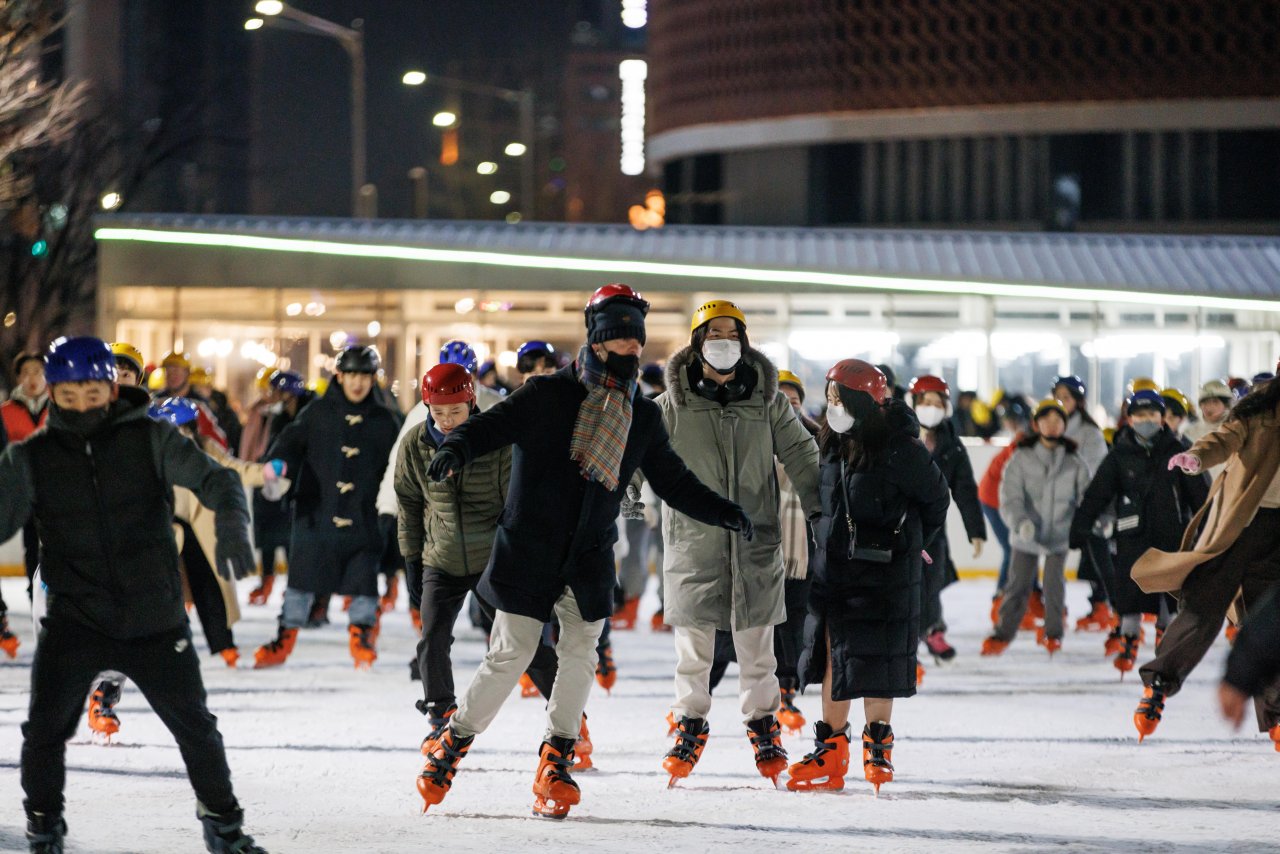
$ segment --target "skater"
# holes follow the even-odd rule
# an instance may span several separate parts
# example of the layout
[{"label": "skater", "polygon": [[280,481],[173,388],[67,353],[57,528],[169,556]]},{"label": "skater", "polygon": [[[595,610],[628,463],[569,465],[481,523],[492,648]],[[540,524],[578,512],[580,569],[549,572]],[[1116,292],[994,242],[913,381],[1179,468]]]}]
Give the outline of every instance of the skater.
[{"label": "skater", "polygon": [[115,342],[110,345],[115,359],[119,384],[130,386],[141,386],[146,377],[145,362],[143,355],[136,347],[126,342]]},{"label": "skater", "polygon": [[[1031,410],[1020,396],[1005,399],[1002,408],[1002,426],[1010,436],[1008,444],[993,458],[978,485],[978,495],[984,516],[1002,551],[996,589],[992,599],[991,620],[993,625],[998,622],[998,613],[1003,590],[1007,582],[1011,553],[1009,538],[1009,530],[1000,517],[999,508],[999,492],[1004,470],[1018,443],[1028,433]],[[1039,591],[1033,590],[1033,599]]]},{"label": "skater", "polygon": [[427,472],[434,481],[463,474],[474,461],[513,444],[511,485],[489,562],[477,590],[497,609],[489,651],[427,760],[417,784],[427,808],[444,800],[460,762],[478,734],[485,731],[527,667],[554,612],[559,618],[558,672],[548,705],[548,728],[540,749],[534,787],[536,815],[562,819],[581,796],[569,772],[595,667],[595,647],[604,622],[612,610],[615,573],[613,551],[621,502],[633,474],[639,469],[668,504],[707,523],[722,525],[750,540],[753,524],[740,507],[703,486],[670,447],[657,405],[637,393],[639,359],[644,343],[647,302],[626,285],[612,284],[598,289],[585,307],[587,340],[574,363],[550,376],[532,378],[498,406],[457,426],[437,449]]},{"label": "skater", "polygon": [[316,599],[336,594],[353,596],[349,610],[349,649],[356,669],[370,667],[375,660],[379,607],[377,579],[383,542],[377,519],[376,494],[398,428],[392,413],[375,401],[372,392],[381,357],[372,346],[348,346],[336,358],[336,378],[323,397],[306,406],[273,443],[265,456],[297,475],[288,578],[277,637],[255,651],[255,667],[280,666],[292,652],[299,628],[308,625]]},{"label": "skater", "polygon": [[532,340],[524,343],[517,349],[517,362],[516,367],[521,379],[521,384],[527,382],[531,377],[554,374],[558,369],[557,363],[558,355],[555,349],[550,343],[539,340]]},{"label": "skater", "polygon": [[1011,534],[1012,555],[1009,578],[999,612],[999,623],[982,645],[982,655],[999,655],[1006,650],[1020,626],[1039,567],[1039,555],[1045,555],[1043,586],[1045,612],[1043,628],[1038,631],[1037,640],[1051,655],[1062,647],[1065,585],[1064,573],[1071,519],[1090,481],[1089,469],[1077,452],[1077,444],[1065,435],[1068,414],[1060,401],[1046,398],[1037,406],[1032,419],[1033,434],[1021,440],[1005,469],[1000,490],[1000,513]]},{"label": "skater", "polygon": [[[954,503],[960,512],[975,561],[981,555],[987,534],[969,456],[947,417],[950,400],[949,386],[941,377],[922,375],[912,379],[908,389],[911,403],[921,427],[921,439],[948,483]],[[945,638],[946,625],[941,600],[941,591],[958,579],[944,528],[929,546],[930,562],[922,569],[921,639],[937,663],[953,660],[957,651]]]},{"label": "skater", "polygon": [[1164,424],[1176,435],[1182,437],[1185,427],[1189,426],[1188,418],[1192,414],[1190,401],[1183,392],[1175,387],[1162,389],[1159,394],[1165,404]]},{"label": "skater", "polygon": [[1113,664],[1122,675],[1133,669],[1138,651],[1143,613],[1157,614],[1156,641],[1165,630],[1175,606],[1168,594],[1143,594],[1129,575],[1134,563],[1149,548],[1176,551],[1186,525],[1207,499],[1208,483],[1204,475],[1188,476],[1169,469],[1168,461],[1191,446],[1162,421],[1166,405],[1162,395],[1146,389],[1127,398],[1128,425],[1117,430],[1111,450],[1092,479],[1072,520],[1069,547],[1083,549],[1091,547],[1089,535],[1098,519],[1113,506],[1116,519],[1112,555],[1095,557],[1095,565],[1112,565],[1115,571],[1107,587],[1119,619]]},{"label": "skater", "polygon": [[[1064,436],[1076,443],[1078,456],[1085,463],[1090,477],[1095,473],[1108,452],[1107,440],[1101,428],[1088,411],[1085,382],[1077,375],[1061,375],[1053,380],[1050,396],[1061,404],[1067,416],[1067,426]],[[1103,531],[1100,527],[1090,534],[1089,548],[1081,554],[1077,577],[1090,584],[1090,613],[1084,618],[1087,622],[1080,628],[1096,628],[1109,625],[1111,618],[1106,580],[1111,573],[1110,565],[1096,566],[1092,556],[1107,554],[1108,545]],[[1036,617],[1044,621],[1046,608],[1044,600],[1032,596],[1032,611]],[[1153,391],[1156,387],[1153,381],[1147,380]],[[1123,426],[1123,419],[1116,426]]]},{"label": "skater", "polygon": [[1199,418],[1185,426],[1183,435],[1193,443],[1217,429],[1224,423],[1229,412],[1236,399],[1230,388],[1223,381],[1215,379],[1204,383],[1198,394]]},{"label": "skater", "polygon": [[133,679],[176,740],[198,799],[196,811],[209,852],[262,852],[242,830],[242,812],[234,794],[216,718],[209,712],[191,631],[183,609],[169,495],[175,485],[190,489],[217,514],[216,570],[225,576],[244,576],[253,570],[247,508],[238,480],[170,426],[147,418],[148,395],[140,389],[118,386],[113,353],[104,341],[87,338],[59,338],[52,346],[45,363],[52,399],[48,427],[21,444],[9,444],[0,460],[0,540],[6,539],[33,517],[47,547],[40,572],[50,594],[32,667],[32,687],[28,718],[22,728],[21,778],[31,851],[62,852],[66,741],[74,734],[90,683],[103,669],[117,669]]},{"label": "skater", "polygon": [[[17,355],[13,363],[14,386],[9,400],[0,405],[0,425],[7,444],[21,442],[46,423],[49,406],[49,398],[43,358],[35,353],[25,352]],[[22,527],[22,537],[25,570],[28,581],[28,596],[31,592],[31,581],[40,562],[40,543],[35,522],[31,521]],[[7,606],[0,596],[0,649],[11,659],[15,658],[20,644],[19,638],[11,632],[7,620]]]},{"label": "skater", "polygon": [[673,355],[667,363],[667,392],[657,398],[673,447],[699,479],[742,504],[762,535],[748,546],[732,535],[670,507],[664,515],[664,621],[674,628],[677,663],[672,714],[678,724],[674,745],[662,761],[673,782],[691,774],[706,744],[711,698],[709,687],[717,628],[731,631],[739,672],[740,707],[760,775],[775,781],[787,765],[777,717],[781,695],[774,652],[774,626],[786,620],[780,497],[775,465],[780,460],[806,518],[819,512],[816,441],[798,420],[786,396],[778,388],[778,371],[765,355],[750,347],[745,315],[731,301],[714,300],[701,305],[692,316],[690,345]]},{"label": "skater", "polygon": [[[511,448],[506,446],[474,460],[456,479],[434,482],[427,475],[427,468],[446,437],[478,410],[474,379],[464,366],[447,362],[429,370],[422,379],[422,400],[429,410],[426,420],[411,428],[404,437],[394,472],[395,492],[399,507],[398,530],[400,552],[406,556],[410,605],[424,614],[416,670],[422,679],[424,698],[416,706],[428,719],[432,731],[424,743],[424,754],[437,741],[448,719],[457,709],[451,653],[453,628],[468,593],[473,594],[491,554],[499,517],[508,494],[511,466]],[[549,698],[556,673],[555,649],[541,644],[527,672],[542,695]]]},{"label": "skater", "polygon": [[801,685],[821,683],[823,718],[815,724],[815,749],[789,768],[788,790],[842,789],[850,760],[850,706],[855,698],[863,701],[865,724],[862,735],[864,777],[877,789],[893,779],[891,717],[894,699],[915,695],[923,551],[944,527],[949,503],[947,482],[918,438],[917,420],[907,405],[892,398],[884,373],[864,361],[851,359],[839,362],[827,373],[827,422],[819,437],[821,452],[821,516],[814,524],[813,580],[805,629],[805,650],[800,659]]},{"label": "skater", "polygon": [[[1223,426],[1201,439],[1188,451],[1173,456],[1168,464],[1193,475],[1221,462],[1229,465],[1214,482],[1208,501],[1186,526],[1178,552],[1150,549],[1133,565],[1132,578],[1145,593],[1177,592],[1180,609],[1167,628],[1154,659],[1139,668],[1146,691],[1133,718],[1141,739],[1152,734],[1159,724],[1167,698],[1174,696],[1213,642],[1238,595],[1245,615],[1252,614],[1265,592],[1280,580],[1280,566],[1274,558],[1280,546],[1280,442],[1276,442],[1276,429],[1280,422],[1280,383],[1268,382],[1237,403]],[[1280,723],[1280,697],[1268,692],[1258,710],[1259,731],[1266,732]]]},{"label": "skater", "polygon": [[[1280,701],[1280,586],[1276,586],[1247,617],[1236,640],[1228,660],[1225,675],[1219,689],[1220,702],[1224,716],[1238,729],[1243,722],[1246,702],[1250,697],[1255,697],[1255,708],[1261,720],[1267,713],[1267,708],[1275,708]],[[1269,733],[1276,750],[1280,753],[1280,723],[1270,727]]]}]

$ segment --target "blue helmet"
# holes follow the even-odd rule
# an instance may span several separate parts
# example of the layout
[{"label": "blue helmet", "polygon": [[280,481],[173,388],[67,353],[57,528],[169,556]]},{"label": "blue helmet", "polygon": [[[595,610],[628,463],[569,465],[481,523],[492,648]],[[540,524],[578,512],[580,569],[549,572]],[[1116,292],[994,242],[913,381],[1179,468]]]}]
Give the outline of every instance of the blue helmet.
[{"label": "blue helmet", "polygon": [[268,381],[271,387],[283,393],[287,393],[300,398],[306,390],[305,378],[296,372],[285,370],[278,370],[272,373]]},{"label": "blue helmet", "polygon": [[148,409],[147,415],[155,421],[166,421],[178,427],[195,422],[199,413],[197,404],[188,398],[176,397],[170,397],[160,401],[153,402]]},{"label": "blue helmet", "polygon": [[1084,382],[1078,375],[1061,375],[1054,377],[1050,388],[1050,392],[1058,386],[1062,386],[1067,387],[1075,398],[1079,399],[1083,399],[1086,395],[1087,390]]},{"label": "blue helmet", "polygon": [[555,351],[554,347],[548,342],[537,340],[531,340],[522,344],[517,351],[517,358],[519,359],[530,355],[544,353],[554,355]]},{"label": "blue helmet", "polygon": [[1262,383],[1268,382],[1275,379],[1275,374],[1270,372],[1260,372],[1252,377],[1250,381],[1252,385],[1256,386]]},{"label": "blue helmet", "polygon": [[69,382],[102,381],[115,383],[118,377],[114,354],[107,343],[97,338],[85,336],[72,338],[60,337],[53,342],[45,359],[45,374],[48,385]]},{"label": "blue helmet", "polygon": [[1154,409],[1163,414],[1167,408],[1166,400],[1158,391],[1143,389],[1133,393],[1126,399],[1127,410],[1131,412],[1142,409]]},{"label": "blue helmet", "polygon": [[454,339],[444,344],[440,352],[440,364],[456,364],[461,366],[470,373],[476,373],[478,362],[476,354],[469,344],[459,339]]}]

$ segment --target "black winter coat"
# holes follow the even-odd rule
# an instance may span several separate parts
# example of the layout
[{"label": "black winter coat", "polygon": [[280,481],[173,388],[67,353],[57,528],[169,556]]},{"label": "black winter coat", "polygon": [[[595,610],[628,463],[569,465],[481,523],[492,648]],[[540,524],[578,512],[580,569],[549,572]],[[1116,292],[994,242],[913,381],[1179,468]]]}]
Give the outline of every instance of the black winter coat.
[{"label": "black winter coat", "polygon": [[[324,396],[307,405],[272,443],[265,457],[284,460],[293,479],[294,518],[290,550],[290,585],[311,592],[334,590],[337,580],[327,576],[334,554],[368,550],[381,554],[383,543],[375,499],[399,429],[391,412],[368,395],[359,405],[348,402],[339,383],[333,382]],[[324,579],[313,576],[316,572],[326,572]]]},{"label": "black winter coat", "polygon": [[[957,435],[952,422],[948,419],[940,422],[934,432],[935,445],[931,452],[931,458],[938,467],[948,484],[952,499],[960,513],[968,539],[987,539],[986,523],[978,496],[976,483],[967,450]],[[959,579],[951,557],[944,526],[944,530],[935,539],[930,549],[930,554],[935,563],[934,570],[944,572],[947,585]]]},{"label": "black winter coat", "polygon": [[1280,587],[1276,587],[1247,615],[1229,656],[1224,680],[1246,694],[1258,697],[1280,677]]},{"label": "black winter coat", "polygon": [[1207,474],[1189,475],[1168,468],[1168,459],[1190,447],[1188,442],[1165,427],[1154,437],[1149,448],[1143,445],[1129,425],[1116,432],[1110,451],[1099,466],[1072,518],[1070,540],[1071,548],[1085,548],[1096,520],[1110,510],[1116,517],[1114,540],[1115,589],[1112,593],[1113,603],[1121,613],[1158,613],[1161,594],[1144,594],[1131,579],[1130,572],[1134,563],[1149,547],[1171,552],[1178,552],[1183,534],[1192,517],[1207,499],[1209,484]]},{"label": "black winter coat", "polygon": [[633,417],[619,472],[619,487],[610,492],[597,482],[585,479],[568,451],[580,404],[588,393],[572,365],[549,376],[533,378],[491,409],[474,415],[449,434],[440,448],[457,454],[465,463],[510,444],[514,446],[508,498],[498,523],[493,552],[478,589],[483,598],[503,611],[549,622],[556,602],[567,587],[572,590],[582,616],[588,621],[603,620],[613,612],[616,575],[613,547],[618,538],[616,522],[627,484],[640,468],[658,496],[674,508],[705,524],[719,525],[736,506],[701,483],[672,449],[656,403],[638,394],[633,398]]},{"label": "black winter coat", "polygon": [[[289,544],[292,526],[294,489],[291,485],[290,492],[278,501],[270,501],[263,497],[261,489],[254,489],[252,506],[255,544],[260,548]],[[314,393],[307,391],[298,401],[294,415],[283,409],[272,417],[268,429],[268,449],[272,445],[286,427],[296,419],[310,402],[316,399]],[[265,455],[257,462],[265,462],[269,457]],[[268,554],[268,561],[273,558]]]},{"label": "black winter coat", "polygon": [[[833,671],[833,699],[909,697],[915,693],[920,601],[921,552],[944,528],[949,502],[947,482],[918,437],[916,417],[905,404],[895,401],[886,409],[891,433],[886,453],[860,470],[847,470],[837,455],[827,450],[821,462],[822,515],[814,525],[813,582],[800,667],[802,685],[821,683],[826,666],[826,637],[830,636]],[[848,558],[847,508],[850,521],[863,530],[893,530],[900,526],[888,564]]]},{"label": "black winter coat", "polygon": [[112,638],[133,639],[171,630],[186,623],[173,523],[174,485],[192,490],[203,505],[216,511],[220,527],[228,516],[247,531],[249,516],[238,474],[219,465],[171,425],[147,418],[148,395],[141,389],[122,387],[105,424],[85,438],[68,430],[59,410],[52,408],[47,425],[22,443],[9,444],[0,458],[0,542],[10,537],[33,516],[42,542],[42,579],[49,591],[47,620],[71,620]]}]

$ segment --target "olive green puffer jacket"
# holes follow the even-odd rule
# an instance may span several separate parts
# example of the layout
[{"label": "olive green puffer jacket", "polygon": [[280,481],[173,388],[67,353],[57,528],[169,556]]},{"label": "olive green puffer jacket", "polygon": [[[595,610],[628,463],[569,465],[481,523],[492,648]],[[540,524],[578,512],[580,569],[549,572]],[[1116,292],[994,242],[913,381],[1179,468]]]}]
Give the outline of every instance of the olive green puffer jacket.
[{"label": "olive green puffer jacket", "polygon": [[426,472],[438,447],[426,423],[415,425],[404,437],[396,463],[394,485],[398,503],[398,536],[401,554],[407,557],[420,555],[424,566],[438,569],[450,575],[462,576],[479,574],[486,568],[492,548],[498,519],[505,503],[511,469],[511,446],[479,457],[463,468],[461,474],[438,482],[431,481]]}]

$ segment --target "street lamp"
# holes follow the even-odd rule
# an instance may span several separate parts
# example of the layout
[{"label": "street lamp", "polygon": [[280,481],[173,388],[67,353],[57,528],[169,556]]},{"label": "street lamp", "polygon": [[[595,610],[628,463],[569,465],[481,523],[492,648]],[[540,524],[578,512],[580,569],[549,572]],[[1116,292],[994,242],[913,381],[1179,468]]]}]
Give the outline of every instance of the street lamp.
[{"label": "street lamp", "polygon": [[263,18],[252,18],[245,22],[246,30],[255,30],[267,26],[327,37],[339,42],[346,51],[351,62],[352,105],[351,110],[352,152],[352,210],[355,217],[365,216],[362,188],[366,182],[366,95],[363,35],[360,29],[341,25],[296,9],[279,0],[258,0],[253,10]]},{"label": "street lamp", "polygon": [[458,121],[458,115],[450,111],[442,111],[435,114],[432,119],[432,123],[435,127],[444,128],[449,128],[454,126]]},{"label": "street lamp", "polygon": [[[534,165],[532,152],[535,132],[535,106],[534,93],[530,90],[516,90],[431,74],[416,69],[405,72],[401,80],[405,85],[416,86],[426,83],[437,83],[460,91],[497,98],[517,105],[519,112],[519,134],[523,142],[514,142],[506,145],[505,152],[510,157],[522,157],[520,197],[527,214],[532,217],[535,213]],[[437,114],[432,121],[437,126],[436,120],[441,114]]]}]

